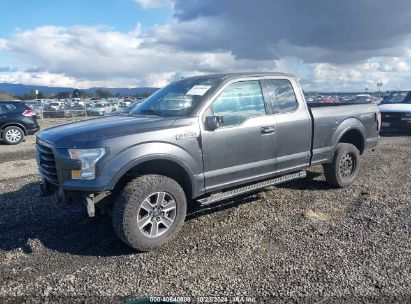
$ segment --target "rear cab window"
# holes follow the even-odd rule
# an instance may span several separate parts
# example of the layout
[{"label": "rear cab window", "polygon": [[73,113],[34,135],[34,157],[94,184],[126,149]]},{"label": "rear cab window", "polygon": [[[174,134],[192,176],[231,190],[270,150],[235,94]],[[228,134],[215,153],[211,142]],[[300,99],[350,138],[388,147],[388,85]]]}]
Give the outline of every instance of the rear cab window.
[{"label": "rear cab window", "polygon": [[279,113],[284,113],[293,112],[298,109],[299,104],[295,95],[294,89],[290,81],[286,79],[264,79],[263,82],[264,89],[267,97],[271,100],[274,112]]}]

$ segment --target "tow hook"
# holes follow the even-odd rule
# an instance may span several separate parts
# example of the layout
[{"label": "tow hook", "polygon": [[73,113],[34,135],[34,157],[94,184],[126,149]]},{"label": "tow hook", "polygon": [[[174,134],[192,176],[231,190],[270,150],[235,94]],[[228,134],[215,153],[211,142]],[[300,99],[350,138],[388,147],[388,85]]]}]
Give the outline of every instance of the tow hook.
[{"label": "tow hook", "polygon": [[103,200],[109,196],[110,192],[106,191],[105,192],[93,193],[86,195],[85,196],[85,200],[87,208],[87,212],[89,217],[94,217],[95,215],[95,205],[98,204],[102,207],[100,210],[104,210],[104,203],[102,203]]},{"label": "tow hook", "polygon": [[95,215],[95,210],[94,195],[92,194],[88,195],[90,196],[86,196],[87,212],[89,217],[94,217]]},{"label": "tow hook", "polygon": [[66,194],[64,190],[60,188],[57,193],[57,202],[61,205],[65,207],[67,207],[69,204],[69,200],[67,198]]},{"label": "tow hook", "polygon": [[40,184],[40,197],[46,197],[50,196],[56,192],[56,187],[47,181],[43,178]]}]

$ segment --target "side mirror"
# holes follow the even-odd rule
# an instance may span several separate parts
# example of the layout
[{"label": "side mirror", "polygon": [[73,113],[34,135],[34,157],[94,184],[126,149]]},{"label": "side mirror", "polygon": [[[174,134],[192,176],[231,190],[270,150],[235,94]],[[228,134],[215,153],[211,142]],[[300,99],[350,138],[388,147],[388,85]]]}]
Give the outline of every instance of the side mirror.
[{"label": "side mirror", "polygon": [[221,124],[223,124],[223,116],[207,116],[205,122],[206,129],[210,131],[213,131],[220,127]]}]

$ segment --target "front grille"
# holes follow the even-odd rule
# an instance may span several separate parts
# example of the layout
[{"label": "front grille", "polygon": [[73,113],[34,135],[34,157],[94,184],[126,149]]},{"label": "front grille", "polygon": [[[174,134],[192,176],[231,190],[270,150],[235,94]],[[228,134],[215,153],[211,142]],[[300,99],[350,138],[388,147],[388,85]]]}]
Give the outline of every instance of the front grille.
[{"label": "front grille", "polygon": [[54,184],[58,184],[58,177],[55,159],[54,154],[51,148],[44,145],[38,142],[36,145],[36,155],[38,166],[39,171],[42,176],[49,181]]},{"label": "front grille", "polygon": [[404,114],[400,112],[382,112],[381,115],[382,122],[401,122],[401,118],[404,117]]}]

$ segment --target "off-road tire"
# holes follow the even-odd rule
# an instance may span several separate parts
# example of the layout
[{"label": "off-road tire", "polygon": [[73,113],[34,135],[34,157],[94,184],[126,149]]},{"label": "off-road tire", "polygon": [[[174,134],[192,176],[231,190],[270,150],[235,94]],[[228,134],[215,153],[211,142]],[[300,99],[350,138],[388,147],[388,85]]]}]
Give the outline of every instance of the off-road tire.
[{"label": "off-road tire", "polygon": [[[24,140],[24,132],[20,127],[14,126],[9,126],[4,129],[2,133],[2,138],[6,144],[11,145],[16,145],[20,143]],[[14,141],[7,138],[7,134],[10,132],[18,132],[20,137],[18,140]]]},{"label": "off-road tire", "polygon": [[[162,246],[175,237],[182,226],[185,220],[187,205],[185,193],[180,185],[174,179],[159,175],[143,175],[132,180],[121,190],[114,205],[112,216],[114,229],[119,238],[125,243],[131,247],[141,251],[148,251],[156,249]],[[176,204],[176,212],[174,222],[164,234],[154,238],[149,238],[142,233],[139,228],[137,222],[138,213],[144,200],[152,194],[160,191],[168,193],[173,197]]]},{"label": "off-road tire", "polygon": [[[334,186],[341,188],[348,187],[355,181],[358,176],[360,167],[359,157],[360,153],[358,149],[354,145],[346,143],[339,143],[335,151],[332,162],[327,164],[323,164],[325,178],[328,183]],[[353,164],[351,173],[347,176],[344,176],[341,169],[342,163],[347,155],[352,159]]]}]

